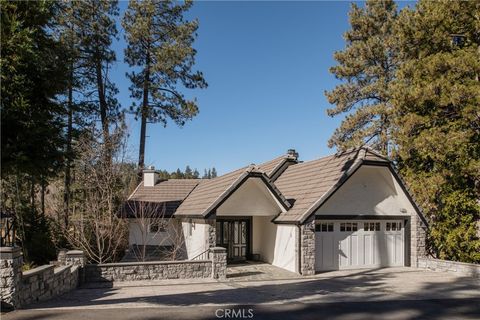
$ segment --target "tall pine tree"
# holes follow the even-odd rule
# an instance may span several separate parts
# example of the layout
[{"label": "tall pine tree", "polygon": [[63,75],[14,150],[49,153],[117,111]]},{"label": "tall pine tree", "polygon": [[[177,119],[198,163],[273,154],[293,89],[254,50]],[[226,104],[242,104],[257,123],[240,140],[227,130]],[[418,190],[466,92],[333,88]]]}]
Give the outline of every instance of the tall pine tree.
[{"label": "tall pine tree", "polygon": [[397,147],[396,156],[400,169],[420,203],[427,213],[431,221],[431,238],[432,250],[439,258],[470,262],[480,262],[480,241],[477,230],[480,219],[480,94],[480,22],[478,15],[480,8],[480,1],[418,1],[415,10],[403,9],[399,19],[397,37],[403,61],[391,90],[395,107],[395,139]]},{"label": "tall pine tree", "polygon": [[353,3],[349,14],[351,29],[344,34],[346,45],[344,50],[335,52],[334,57],[338,64],[329,70],[338,79],[343,82],[330,91],[325,92],[328,101],[336,106],[327,110],[328,116],[346,115],[340,126],[335,132],[329,141],[329,147],[335,146],[342,149],[358,146],[368,142],[383,153],[388,155],[391,141],[391,126],[390,122],[391,106],[391,97],[388,89],[389,83],[393,80],[397,63],[394,39],[394,25],[397,15],[397,9],[393,0],[368,0],[364,9]]},{"label": "tall pine tree", "polygon": [[140,1],[136,0],[130,0],[122,24],[125,30],[128,46],[125,52],[125,61],[139,71],[133,71],[128,74],[132,84],[130,88],[132,97],[136,100],[141,101],[139,105],[133,105],[132,109],[141,121],[138,168],[144,168],[146,130],[147,122],[160,122],[166,125],[168,119],[173,120],[176,124],[181,126],[198,113],[198,107],[196,101],[187,99],[180,90],[182,86],[188,89],[205,88],[207,85],[201,72],[192,70],[195,60],[196,50],[192,47],[198,25],[198,21],[186,21],[182,15],[193,5],[191,1],[182,2],[153,0]]}]

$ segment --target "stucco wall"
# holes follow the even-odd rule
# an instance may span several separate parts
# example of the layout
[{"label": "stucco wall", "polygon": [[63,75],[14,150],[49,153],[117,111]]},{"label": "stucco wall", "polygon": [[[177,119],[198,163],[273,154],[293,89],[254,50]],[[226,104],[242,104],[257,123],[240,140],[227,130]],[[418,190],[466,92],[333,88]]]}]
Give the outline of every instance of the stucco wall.
[{"label": "stucco wall", "polygon": [[408,257],[411,259],[406,264],[415,267],[419,258],[425,256],[425,242],[426,226],[418,214],[400,185],[387,167],[363,165],[316,211],[315,216],[328,215],[364,215],[399,216],[410,216],[409,223],[410,238],[405,240],[405,245],[409,247]]},{"label": "stucco wall", "polygon": [[367,166],[364,165],[357,170],[317,211],[316,215],[397,215],[410,215],[415,214],[415,210],[400,186],[387,167]]},{"label": "stucco wall", "polygon": [[172,245],[173,239],[175,239],[176,233],[174,229],[174,225],[173,220],[168,222],[165,232],[151,233],[150,234],[148,224],[143,224],[136,219],[129,219],[129,245],[144,245],[167,246]]},{"label": "stucco wall", "polygon": [[252,218],[252,253],[256,254],[260,254],[260,259],[271,264],[293,272],[298,272],[296,252],[296,240],[298,229],[295,225],[280,225],[271,223],[273,216],[265,217],[256,216]]},{"label": "stucco wall", "polygon": [[270,216],[275,215],[281,212],[282,208],[281,206],[262,180],[258,178],[251,178],[246,181],[216,210],[217,216]]},{"label": "stucco wall", "polygon": [[197,255],[207,250],[211,246],[210,241],[210,229],[211,224],[206,221],[202,219],[184,219],[182,222],[182,227],[185,240],[185,244],[187,253],[187,258],[191,259]]}]

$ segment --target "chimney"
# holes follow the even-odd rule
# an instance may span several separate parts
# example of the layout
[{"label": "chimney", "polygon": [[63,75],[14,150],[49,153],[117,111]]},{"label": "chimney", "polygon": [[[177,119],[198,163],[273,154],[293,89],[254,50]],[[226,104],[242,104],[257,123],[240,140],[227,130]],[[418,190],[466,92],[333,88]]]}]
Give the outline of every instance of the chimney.
[{"label": "chimney", "polygon": [[158,174],[155,170],[154,166],[149,166],[148,168],[143,170],[143,181],[144,187],[151,187],[155,186],[155,185],[158,180]]},{"label": "chimney", "polygon": [[288,158],[290,158],[294,160],[298,160],[298,158],[299,154],[297,153],[295,149],[288,149],[287,154]]}]

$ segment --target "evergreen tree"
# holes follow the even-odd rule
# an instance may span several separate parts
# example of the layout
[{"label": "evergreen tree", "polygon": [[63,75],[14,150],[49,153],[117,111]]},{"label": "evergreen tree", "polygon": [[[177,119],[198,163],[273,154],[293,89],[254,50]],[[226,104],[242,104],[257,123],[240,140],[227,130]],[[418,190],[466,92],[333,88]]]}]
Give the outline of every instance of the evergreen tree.
[{"label": "evergreen tree", "polygon": [[72,5],[79,29],[79,47],[78,49],[81,54],[84,81],[92,84],[91,89],[87,96],[91,96],[91,100],[97,108],[97,112],[100,119],[102,131],[103,139],[107,145],[105,149],[105,159],[110,162],[111,152],[108,146],[110,143],[110,126],[117,125],[117,121],[122,118],[122,113],[119,104],[115,96],[119,91],[111,80],[109,72],[116,59],[115,53],[111,47],[113,39],[117,37],[116,18],[119,14],[118,7],[118,1],[112,0],[85,0],[83,1],[75,1]]},{"label": "evergreen tree", "polygon": [[213,167],[211,173],[211,178],[216,178],[217,176],[217,172],[215,168],[216,167]]},{"label": "evergreen tree", "polygon": [[187,164],[184,175],[186,179],[190,179],[193,178],[193,172],[189,166]]},{"label": "evergreen tree", "polygon": [[198,170],[196,169],[194,169],[193,173],[193,177],[194,179],[198,179],[200,176],[200,174]]},{"label": "evergreen tree", "polygon": [[192,70],[196,53],[192,46],[198,26],[198,21],[186,21],[182,15],[192,6],[192,1],[179,2],[171,1],[149,0],[144,1],[130,0],[122,22],[126,35],[128,46],[125,52],[125,61],[137,70],[127,74],[132,84],[130,88],[132,98],[142,102],[138,106],[134,104],[132,109],[141,121],[139,152],[138,166],[144,168],[146,129],[147,122],[160,122],[166,125],[168,117],[180,126],[198,113],[198,108],[195,100],[188,100],[180,91],[180,85],[188,89],[205,88],[207,85],[201,72],[196,72]]},{"label": "evergreen tree", "polygon": [[208,176],[207,169],[204,169],[204,173],[202,177],[202,179],[208,179]]},{"label": "evergreen tree", "polygon": [[[2,138],[1,151],[2,174],[1,201],[2,210],[15,211],[18,231],[24,250],[24,260],[40,264],[54,257],[54,253],[49,226],[44,217],[44,197],[46,184],[63,165],[64,154],[63,150],[64,142],[63,132],[65,111],[63,105],[56,98],[65,91],[67,82],[66,73],[65,47],[53,36],[54,18],[57,8],[53,2],[45,1],[32,2],[20,1],[2,1],[0,5],[1,21],[1,57],[0,61],[1,71],[1,134]],[[37,195],[40,191],[41,202],[39,210]]]},{"label": "evergreen tree", "polygon": [[368,0],[363,9],[353,3],[349,14],[351,29],[344,34],[346,45],[344,50],[335,52],[334,57],[338,64],[330,69],[330,72],[343,82],[332,90],[324,92],[328,101],[336,107],[327,110],[329,117],[347,113],[346,116],[329,141],[329,147],[335,146],[344,149],[351,147],[356,147],[368,142],[383,153],[388,155],[391,141],[391,132],[390,115],[391,111],[390,94],[388,90],[389,83],[393,80],[397,64],[395,43],[393,35],[394,31],[394,25],[397,15],[397,8],[393,0]]},{"label": "evergreen tree", "polygon": [[399,17],[398,32],[398,41],[403,61],[391,90],[395,107],[395,138],[397,146],[397,160],[402,173],[408,182],[413,192],[431,220],[431,239],[432,249],[439,258],[468,262],[480,262],[480,241],[476,232],[476,224],[480,219],[480,130],[479,108],[480,104],[480,55],[479,21],[480,1],[466,1],[419,1],[415,10],[403,10]]}]

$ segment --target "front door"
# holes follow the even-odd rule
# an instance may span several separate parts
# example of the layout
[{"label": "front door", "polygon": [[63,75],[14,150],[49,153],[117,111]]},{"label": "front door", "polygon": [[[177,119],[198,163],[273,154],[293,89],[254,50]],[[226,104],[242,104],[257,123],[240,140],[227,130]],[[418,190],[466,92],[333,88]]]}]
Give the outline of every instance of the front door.
[{"label": "front door", "polygon": [[226,247],[227,251],[227,259],[232,262],[237,261],[242,261],[246,260],[247,256],[248,247],[249,219],[227,220],[221,220],[217,219],[216,228],[216,240],[218,246]]}]

